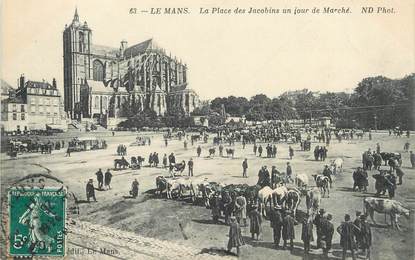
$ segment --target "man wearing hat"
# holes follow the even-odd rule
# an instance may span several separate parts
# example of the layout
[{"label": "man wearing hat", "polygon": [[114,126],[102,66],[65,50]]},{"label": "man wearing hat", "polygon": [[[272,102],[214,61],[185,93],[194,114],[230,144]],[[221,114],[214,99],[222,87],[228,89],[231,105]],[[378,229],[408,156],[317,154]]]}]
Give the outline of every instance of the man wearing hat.
[{"label": "man wearing hat", "polygon": [[93,185],[93,179],[89,179],[88,183],[86,185],[86,193],[87,201],[90,202],[90,198],[93,198],[95,202],[97,201],[95,195],[95,189]]},{"label": "man wearing hat", "polygon": [[289,162],[287,162],[286,173],[286,178],[287,182],[289,182],[293,181],[292,177],[293,171],[292,173],[292,168]]},{"label": "man wearing hat", "polygon": [[322,174],[327,177],[329,178],[330,186],[331,189],[332,187],[332,176],[331,178],[332,172],[327,164],[326,164]]},{"label": "man wearing hat", "polygon": [[214,191],[213,195],[210,200],[210,204],[211,208],[212,218],[214,222],[214,223],[218,223],[220,215],[221,215],[219,205],[220,207],[220,199],[216,191],[215,193]]},{"label": "man wearing hat", "polygon": [[255,234],[258,241],[262,232],[262,219],[261,214],[258,210],[258,207],[255,203],[252,207],[253,209],[249,212],[250,224],[250,232],[253,240],[255,238]]},{"label": "man wearing hat", "polygon": [[337,232],[339,233],[341,237],[340,240],[340,244],[343,249],[342,252],[342,259],[345,259],[346,257],[347,250],[350,250],[352,255],[352,259],[355,260],[355,255],[354,253],[356,246],[354,239],[355,234],[360,231],[359,230],[350,220],[350,215],[346,214],[344,218],[345,221],[337,228]]},{"label": "man wearing hat", "polygon": [[314,241],[313,234],[313,224],[310,218],[309,219],[309,214],[306,214],[303,220],[302,226],[302,230],[301,239],[303,241],[304,245],[304,254],[308,254],[310,249],[310,242],[313,241]]},{"label": "man wearing hat", "polygon": [[[361,217],[360,219],[361,215],[362,215],[360,211],[356,211],[356,217],[354,221],[353,222],[353,223],[356,227],[360,229],[361,227]],[[359,247],[361,243],[361,236],[360,232],[356,232],[355,236],[356,246]]]},{"label": "man wearing hat", "polygon": [[[235,214],[237,221],[240,225],[246,226],[246,215],[247,217],[246,208],[247,204],[246,199],[244,196],[240,195],[235,199]],[[241,223],[242,221],[243,223],[243,224]]]},{"label": "man wearing hat", "polygon": [[294,225],[296,225],[299,223],[292,217],[290,209],[286,211],[286,215],[283,219],[283,224],[282,235],[284,242],[283,247],[284,251],[286,249],[287,241],[288,240],[290,240],[290,248],[291,252],[293,249],[293,239],[295,239],[295,234]]},{"label": "man wearing hat", "polygon": [[240,251],[239,247],[245,244],[241,233],[241,229],[239,224],[237,222],[235,217],[233,215],[230,219],[231,223],[230,224],[229,234],[228,247],[227,246],[229,253],[233,247],[236,247],[237,251],[237,254],[239,257]]},{"label": "man wearing hat", "polygon": [[270,219],[271,228],[273,229],[273,237],[274,243],[278,249],[280,243],[282,226],[283,224],[283,220],[281,212],[281,206],[277,205],[276,205],[271,212]]},{"label": "man wearing hat", "polygon": [[322,207],[319,211],[319,214],[317,214],[313,222],[315,224],[316,228],[317,237],[316,246],[317,248],[321,248],[321,236],[322,238],[321,228],[322,222],[323,222],[325,218],[324,215],[325,211]]},{"label": "man wearing hat", "polygon": [[243,177],[246,178],[247,178],[247,173],[248,165],[247,158],[245,158],[242,164],[243,172]]},{"label": "man wearing hat", "polygon": [[365,259],[370,259],[370,250],[372,239],[371,228],[369,223],[367,222],[366,221],[366,217],[365,215],[361,215],[360,217],[361,221],[360,232],[361,239],[359,248],[360,247],[365,255]]},{"label": "man wearing hat", "polygon": [[330,221],[332,220],[332,216],[331,214],[327,214],[327,217],[322,221],[321,228],[321,243],[323,250],[323,254],[326,258],[328,255],[328,253],[331,248],[332,243],[332,239],[334,232],[334,227],[332,223]]}]

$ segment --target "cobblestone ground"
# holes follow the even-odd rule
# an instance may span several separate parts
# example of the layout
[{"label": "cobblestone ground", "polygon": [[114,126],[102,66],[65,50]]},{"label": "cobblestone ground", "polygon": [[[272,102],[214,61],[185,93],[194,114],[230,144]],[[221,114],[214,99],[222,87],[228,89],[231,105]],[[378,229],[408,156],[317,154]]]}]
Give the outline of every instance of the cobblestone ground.
[{"label": "cobblestone ground", "polygon": [[201,249],[195,248],[153,238],[144,237],[130,232],[126,232],[111,228],[80,221],[76,221],[75,224],[68,224],[68,235],[67,256],[70,259],[79,259],[80,255],[84,259],[108,259],[112,258],[121,259],[213,259],[235,259],[235,257],[229,256],[222,256],[202,253]]}]

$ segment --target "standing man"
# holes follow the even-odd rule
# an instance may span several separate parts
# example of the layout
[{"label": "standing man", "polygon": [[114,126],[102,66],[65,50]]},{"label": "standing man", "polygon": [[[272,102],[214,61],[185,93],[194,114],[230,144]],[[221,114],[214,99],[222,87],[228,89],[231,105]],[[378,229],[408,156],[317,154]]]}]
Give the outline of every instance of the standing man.
[{"label": "standing man", "polygon": [[220,144],[219,147],[219,156],[221,156],[222,158],[223,154],[223,148],[224,148],[222,144]]},{"label": "standing man", "polygon": [[90,198],[93,198],[96,203],[97,201],[95,195],[95,189],[93,185],[93,179],[89,179],[89,180],[86,186],[86,193],[87,201],[90,202]]},{"label": "standing man", "polygon": [[327,259],[328,255],[329,250],[330,251],[332,243],[332,239],[334,232],[334,227],[332,223],[330,222],[332,219],[332,215],[330,214],[328,214],[326,220],[325,218],[322,222],[321,229],[321,235],[322,233],[321,239],[321,243],[323,250],[323,254]]},{"label": "standing man", "polygon": [[164,154],[162,162],[163,164],[163,168],[167,168],[168,162],[167,156],[168,155]]},{"label": "standing man", "polygon": [[200,144],[197,148],[197,156],[200,157],[201,153],[201,149]]},{"label": "standing man", "polygon": [[289,162],[287,162],[286,173],[286,179],[287,183],[291,181],[293,181],[292,176],[292,168]]},{"label": "standing man", "polygon": [[248,167],[247,158],[245,158],[242,164],[243,172],[243,177],[246,178],[247,178],[247,171]]},{"label": "standing man", "polygon": [[[359,230],[361,227],[361,220],[360,215],[361,217],[361,213],[360,211],[356,211],[356,218],[353,222],[353,223]],[[361,236],[360,232],[356,232],[355,235],[356,247],[359,248],[361,244]]]},{"label": "standing man", "polygon": [[165,142],[165,147],[169,146],[168,145],[168,141],[166,137]]},{"label": "standing man", "polygon": [[360,216],[361,222],[361,228],[360,232],[361,240],[360,248],[363,250],[363,254],[365,254],[365,259],[370,259],[370,249],[372,241],[372,237],[370,224],[367,222],[366,221],[366,215],[362,215]]},{"label": "standing man", "polygon": [[287,244],[287,240],[290,240],[290,249],[292,252],[294,246],[293,239],[295,239],[295,234],[294,225],[297,225],[298,223],[291,215],[291,211],[289,210],[286,211],[286,215],[283,219],[283,223],[282,236],[284,241],[283,248],[285,251]]},{"label": "standing man", "polygon": [[255,157],[257,152],[257,147],[256,143],[254,143],[253,150]]},{"label": "standing man", "polygon": [[139,187],[139,183],[136,178],[132,183],[132,187],[131,192],[132,197],[135,198],[138,196]]},{"label": "standing man", "polygon": [[66,153],[65,157],[71,157],[71,148],[69,144],[66,151]]},{"label": "standing man", "polygon": [[281,180],[280,181],[280,176],[279,176],[280,174],[276,168],[276,166],[272,166],[271,175],[271,188],[274,189],[276,188],[278,184]]},{"label": "standing man", "polygon": [[346,259],[346,254],[347,250],[350,250],[352,255],[352,259],[355,260],[355,255],[354,253],[356,246],[354,239],[355,234],[358,230],[356,226],[350,221],[350,215],[346,214],[344,218],[345,221],[337,228],[337,232],[339,233],[341,237],[340,240],[340,244],[343,249],[342,252],[342,259]]},{"label": "standing man", "polygon": [[104,177],[105,177],[104,181],[105,183],[105,187],[109,187],[107,188],[111,189],[110,182],[111,184],[112,175],[109,169],[107,169],[107,170]]},{"label": "standing man", "polygon": [[190,158],[190,160],[188,162],[188,169],[189,171],[188,176],[191,177],[193,176],[193,163],[194,165],[192,158]]},{"label": "standing man", "polygon": [[184,149],[187,150],[187,142],[188,141],[184,140]]},{"label": "standing man", "polygon": [[380,145],[378,142],[376,145],[376,153],[379,154],[380,154],[381,150]]},{"label": "standing man", "polygon": [[101,167],[96,173],[98,185],[98,189],[102,189],[103,183],[103,174],[101,170]]},{"label": "standing man", "polygon": [[240,195],[235,199],[235,214],[237,222],[244,227],[246,226],[246,221],[247,215],[246,208],[247,204],[246,199],[244,196]]},{"label": "standing man", "polygon": [[249,212],[250,224],[250,231],[252,239],[253,241],[255,238],[255,234],[258,241],[259,240],[262,232],[262,219],[261,214],[258,210],[258,206],[254,204],[252,207],[253,209]]},{"label": "standing man", "polygon": [[310,242],[314,241],[313,236],[313,224],[310,218],[309,219],[309,214],[306,214],[303,220],[302,227],[302,231],[301,238],[304,244],[304,254],[308,254],[310,249]]},{"label": "standing man", "polygon": [[322,174],[327,177],[329,178],[330,186],[331,189],[332,187],[332,179],[331,174],[332,176],[332,172],[329,168],[327,164],[326,164]]},{"label": "standing man", "polygon": [[262,156],[263,149],[261,145],[259,145],[258,149],[259,157],[263,157]]},{"label": "standing man", "polygon": [[319,214],[317,214],[313,221],[316,226],[317,242],[316,240],[317,245],[316,246],[317,248],[321,248],[321,244],[322,234],[321,229],[322,223],[323,223],[325,218],[324,217],[325,210],[322,207],[319,211]]},{"label": "standing man", "polygon": [[290,145],[289,148],[289,156],[291,161],[294,155],[294,151],[292,147]]},{"label": "standing man", "polygon": [[242,236],[241,231],[240,225],[236,222],[236,219],[233,215],[231,218],[231,222],[229,232],[228,249],[229,253],[233,247],[236,247],[237,251],[237,254],[239,257],[240,251],[239,247],[245,244]]},{"label": "standing man", "polygon": [[410,150],[410,160],[412,168],[415,168],[415,155],[412,150],[411,152]]},{"label": "standing man", "polygon": [[283,224],[283,220],[281,212],[281,206],[277,205],[276,205],[271,212],[270,221],[271,227],[273,230],[273,238],[275,246],[278,248],[279,246],[280,241],[281,237],[281,232]]}]

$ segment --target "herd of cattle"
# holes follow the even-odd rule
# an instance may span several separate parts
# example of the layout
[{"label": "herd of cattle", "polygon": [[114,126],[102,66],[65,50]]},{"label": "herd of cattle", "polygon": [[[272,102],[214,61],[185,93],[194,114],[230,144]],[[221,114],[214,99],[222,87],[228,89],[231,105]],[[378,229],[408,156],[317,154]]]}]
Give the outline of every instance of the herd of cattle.
[{"label": "herd of cattle", "polygon": [[[213,197],[218,197],[222,203],[219,203],[219,209],[224,212],[233,212],[225,207],[234,207],[234,205],[226,203],[223,199],[230,196],[234,202],[237,196],[244,196],[247,202],[247,210],[250,210],[253,205],[257,205],[260,211],[266,217],[272,206],[278,205],[284,208],[291,210],[295,216],[301,201],[305,197],[306,210],[310,217],[314,218],[320,208],[321,200],[325,197],[329,197],[331,185],[329,177],[319,174],[311,175],[314,179],[315,185],[310,186],[307,174],[298,174],[292,182],[282,178],[280,183],[273,188],[269,186],[262,187],[258,185],[250,186],[246,184],[227,184],[210,181],[206,178],[190,177],[170,177],[160,176],[156,177],[156,196],[162,196],[164,193],[168,199],[179,199],[190,198],[193,203],[200,202],[209,209]],[[389,199],[372,197],[366,197],[363,202],[364,212],[369,215],[374,223],[373,214],[375,212],[384,213],[386,222],[386,214],[389,214],[391,219],[391,225],[399,229],[398,220],[398,216],[403,215],[409,219],[410,210],[406,208],[398,201]],[[331,162],[331,168],[334,175],[342,173],[343,161],[340,157]]]}]

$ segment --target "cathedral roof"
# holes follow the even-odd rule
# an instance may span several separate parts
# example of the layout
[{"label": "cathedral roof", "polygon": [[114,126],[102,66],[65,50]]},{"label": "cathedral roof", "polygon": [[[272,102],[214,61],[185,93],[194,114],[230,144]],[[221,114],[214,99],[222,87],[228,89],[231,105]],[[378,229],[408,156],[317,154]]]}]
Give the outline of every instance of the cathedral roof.
[{"label": "cathedral roof", "polygon": [[107,55],[111,56],[115,56],[117,55],[119,51],[117,48],[101,45],[92,44],[91,46],[91,50],[92,54],[100,55],[104,56]]},{"label": "cathedral roof", "polygon": [[127,48],[126,48],[124,52],[124,56],[127,57],[135,56],[139,54],[143,53],[147,50],[150,50],[154,48],[157,48],[154,43],[153,39],[150,39],[145,41]]},{"label": "cathedral roof", "polygon": [[91,89],[94,92],[111,92],[111,93],[115,90],[109,86],[105,86],[103,81],[86,80],[87,84]]}]

